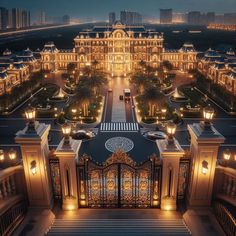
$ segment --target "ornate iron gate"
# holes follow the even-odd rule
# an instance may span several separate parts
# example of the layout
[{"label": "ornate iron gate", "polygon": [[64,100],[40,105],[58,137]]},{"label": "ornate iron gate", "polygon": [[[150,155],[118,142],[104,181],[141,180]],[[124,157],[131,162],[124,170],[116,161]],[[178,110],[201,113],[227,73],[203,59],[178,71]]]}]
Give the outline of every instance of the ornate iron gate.
[{"label": "ornate iron gate", "polygon": [[159,207],[160,201],[161,166],[154,155],[149,159],[140,165],[138,165],[125,153],[121,151],[118,151],[109,158],[102,164],[98,164],[86,156],[84,156],[79,160],[78,171],[78,177],[79,179],[78,184],[80,203],[80,207],[106,207],[110,208],[115,207],[127,208],[141,207],[139,208],[154,207]]}]

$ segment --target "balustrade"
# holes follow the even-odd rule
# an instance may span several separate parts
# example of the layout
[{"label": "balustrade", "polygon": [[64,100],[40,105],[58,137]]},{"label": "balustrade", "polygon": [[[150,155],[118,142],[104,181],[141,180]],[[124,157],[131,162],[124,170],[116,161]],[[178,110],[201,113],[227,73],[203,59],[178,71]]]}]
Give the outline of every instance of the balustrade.
[{"label": "balustrade", "polygon": [[18,194],[17,191],[17,186],[16,180],[18,172],[19,173],[23,173],[23,168],[20,164],[19,166],[16,166],[5,169],[0,171],[0,202],[6,199],[16,195]]},{"label": "balustrade", "polygon": [[216,169],[216,174],[214,190],[215,195],[214,197],[222,198],[227,201],[236,206],[236,170],[228,167],[220,166],[219,164]]}]

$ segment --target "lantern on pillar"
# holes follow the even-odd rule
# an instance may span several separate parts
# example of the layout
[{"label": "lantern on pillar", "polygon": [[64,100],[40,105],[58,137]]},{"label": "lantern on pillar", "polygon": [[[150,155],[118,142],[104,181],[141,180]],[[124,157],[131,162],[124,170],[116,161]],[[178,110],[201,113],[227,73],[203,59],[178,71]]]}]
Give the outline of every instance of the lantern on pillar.
[{"label": "lantern on pillar", "polygon": [[35,108],[34,108],[30,106],[31,107],[28,107],[25,111],[25,115],[28,121],[28,127],[27,131],[28,133],[35,132],[35,122],[36,112]]},{"label": "lantern on pillar", "polygon": [[209,105],[203,109],[204,126],[205,129],[210,128],[212,119],[213,119],[214,113],[214,109]]},{"label": "lantern on pillar", "polygon": [[174,144],[174,135],[176,131],[176,124],[172,122],[168,122],[167,127],[168,140],[168,144],[170,145]]},{"label": "lantern on pillar", "polygon": [[62,130],[64,137],[64,145],[69,145],[70,141],[69,137],[70,138],[71,129],[71,125],[68,123],[66,123],[62,125]]}]

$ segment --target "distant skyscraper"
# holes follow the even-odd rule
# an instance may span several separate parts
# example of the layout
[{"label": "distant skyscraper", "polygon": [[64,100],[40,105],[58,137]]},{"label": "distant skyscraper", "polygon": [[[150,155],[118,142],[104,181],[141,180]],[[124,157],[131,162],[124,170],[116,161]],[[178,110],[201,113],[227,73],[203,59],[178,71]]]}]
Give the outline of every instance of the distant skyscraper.
[{"label": "distant skyscraper", "polygon": [[70,24],[70,16],[68,15],[64,15],[62,18],[62,23],[65,24]]},{"label": "distant skyscraper", "polygon": [[227,24],[233,24],[231,25],[236,24],[236,13],[225,13],[224,16],[224,23]]},{"label": "distant skyscraper", "polygon": [[13,8],[12,11],[12,25],[14,29],[17,29],[22,28],[22,13],[21,9],[17,8]]},{"label": "distant skyscraper", "polygon": [[8,10],[6,8],[0,7],[0,30],[5,30],[7,28],[8,22]]},{"label": "distant skyscraper", "polygon": [[116,13],[114,12],[110,12],[109,15],[109,24],[112,25],[115,23],[116,19]]},{"label": "distant skyscraper", "polygon": [[173,13],[172,18],[172,23],[186,23],[186,14],[184,13]]},{"label": "distant skyscraper", "polygon": [[46,23],[46,16],[44,11],[40,11],[38,14],[38,19],[37,24],[40,25],[45,25]]},{"label": "distant skyscraper", "polygon": [[23,28],[30,27],[30,12],[28,11],[24,11],[26,10],[22,11],[22,26]]},{"label": "distant skyscraper", "polygon": [[215,12],[208,12],[206,15],[206,23],[208,24],[215,23]]},{"label": "distant skyscraper", "polygon": [[120,19],[122,24],[131,25],[137,25],[142,24],[142,15],[137,12],[125,11],[121,11],[120,14]]},{"label": "distant skyscraper", "polygon": [[160,23],[163,24],[172,24],[172,9],[160,9]]},{"label": "distant skyscraper", "polygon": [[197,25],[201,24],[201,13],[198,11],[191,11],[193,12],[189,12],[188,15],[188,24],[193,25]]}]

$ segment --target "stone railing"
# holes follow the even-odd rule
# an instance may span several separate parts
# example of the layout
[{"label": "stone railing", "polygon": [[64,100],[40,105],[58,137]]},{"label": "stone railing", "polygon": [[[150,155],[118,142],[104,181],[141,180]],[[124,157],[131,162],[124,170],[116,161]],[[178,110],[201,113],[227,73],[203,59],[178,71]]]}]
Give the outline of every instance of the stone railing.
[{"label": "stone railing", "polygon": [[21,165],[17,165],[19,166],[10,167],[6,169],[0,170],[0,204],[4,199],[4,201],[10,197],[20,194],[25,195],[26,191],[25,181],[24,176],[23,168]]},{"label": "stone railing", "polygon": [[214,189],[214,198],[217,199],[215,198],[221,199],[228,202],[232,205],[236,207],[236,169],[231,169],[233,168],[226,167],[219,165],[216,168],[215,178]]},{"label": "stone railing", "polygon": [[236,221],[234,217],[233,216],[224,205],[216,201],[216,202],[213,203],[213,209],[217,219],[219,222],[221,226],[225,232],[227,236],[235,236],[236,234]]},{"label": "stone railing", "polygon": [[27,208],[27,199],[25,179],[24,174],[23,167],[21,165],[10,167],[0,171],[0,235],[10,235],[23,219],[25,215]]}]

